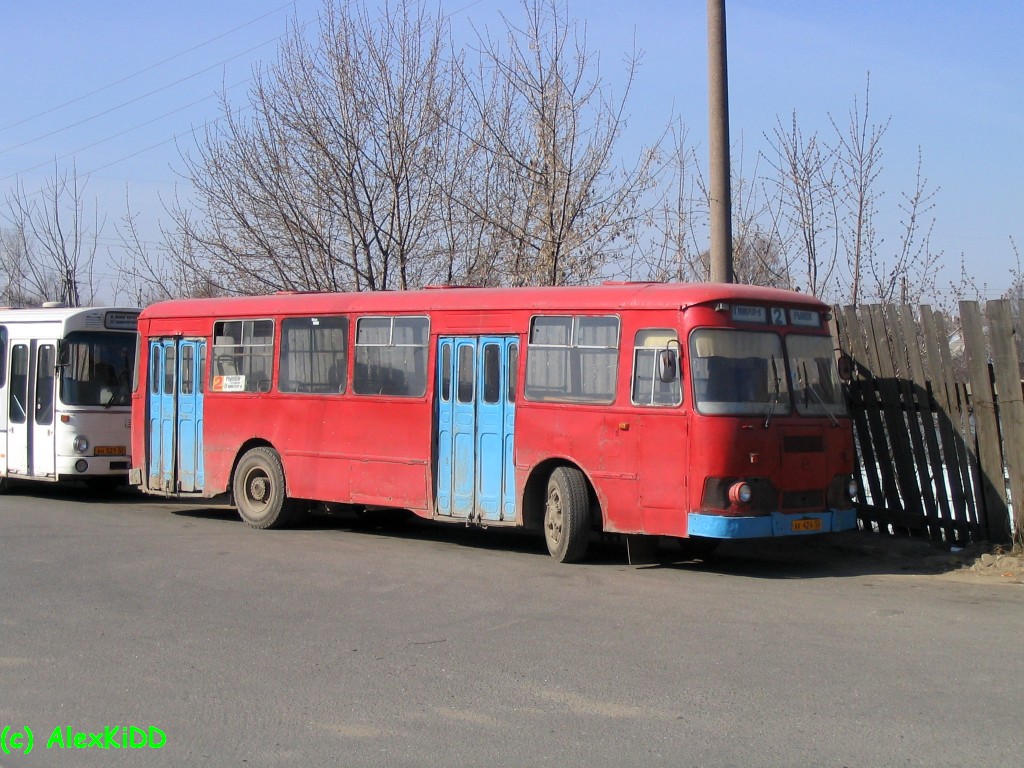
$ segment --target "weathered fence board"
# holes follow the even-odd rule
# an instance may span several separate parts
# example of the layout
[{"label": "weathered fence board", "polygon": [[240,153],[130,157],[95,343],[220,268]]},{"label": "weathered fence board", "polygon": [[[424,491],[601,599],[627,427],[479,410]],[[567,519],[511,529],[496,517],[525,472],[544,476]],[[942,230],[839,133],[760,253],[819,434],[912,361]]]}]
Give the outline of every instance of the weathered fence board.
[{"label": "weathered fence board", "polygon": [[1009,539],[1009,522],[1003,474],[1002,455],[989,355],[978,302],[960,302],[960,319],[967,356],[970,385],[971,411],[976,436],[982,498],[986,515],[986,539],[998,541]]},{"label": "weathered fence board", "polygon": [[[994,371],[999,424],[1003,450],[1007,457],[1024,457],[1024,398],[1022,394],[1022,383],[1012,310],[1009,301],[989,301],[985,307],[990,324],[990,337],[992,366]],[[1004,461],[1009,488],[1019,490],[1024,489],[1024,459],[1016,461]],[[1023,519],[1021,505],[1014,505],[1015,529],[1020,530]]]},{"label": "weathered fence board", "polygon": [[923,438],[923,452],[925,459],[919,467],[919,474],[927,475],[927,480],[923,481],[926,505],[930,510],[935,525],[929,531],[932,537],[937,538],[939,534],[950,539],[955,538],[953,526],[949,525],[952,519],[947,512],[950,505],[936,426],[936,417],[919,339],[922,334],[915,323],[909,306],[903,305],[899,310],[899,322],[907,352],[912,390],[914,399],[915,424]]},{"label": "weathered fence board", "polygon": [[[984,317],[977,302],[961,302],[958,333],[949,335],[944,316],[923,305],[916,321],[911,306],[876,305],[835,308],[833,329],[839,348],[853,357],[855,374],[847,389],[862,474],[859,514],[865,526],[888,533],[922,535],[949,542],[1021,540],[1024,529],[1024,392],[1020,373],[1024,340],[1014,324],[1013,304],[1003,300],[987,302]],[[1009,517],[1013,498],[1023,500],[1013,508],[1014,520]],[[1019,302],[1017,318],[1024,317],[1024,302]]]}]

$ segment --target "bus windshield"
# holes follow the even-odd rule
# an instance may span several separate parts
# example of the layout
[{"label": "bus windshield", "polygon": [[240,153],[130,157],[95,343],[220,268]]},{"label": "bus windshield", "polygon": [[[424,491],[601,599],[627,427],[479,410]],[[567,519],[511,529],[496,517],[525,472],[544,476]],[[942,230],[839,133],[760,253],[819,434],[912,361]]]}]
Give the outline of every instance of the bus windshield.
[{"label": "bus windshield", "polygon": [[690,335],[690,354],[695,403],[698,412],[711,415],[780,415],[790,413],[794,403],[797,413],[806,416],[841,416],[847,413],[845,401],[837,374],[832,340],[829,336],[791,334],[784,340],[787,354],[783,355],[783,340],[776,333],[717,329],[698,329]]},{"label": "bus windshield", "polygon": [[774,333],[713,329],[697,329],[690,336],[690,354],[695,402],[698,412],[705,414],[760,415],[789,413],[791,408],[781,338]]},{"label": "bus windshield", "polygon": [[61,343],[60,370],[60,397],[63,404],[83,406],[129,406],[136,343],[134,335],[123,333],[93,332],[73,332]]},{"label": "bus windshield", "polygon": [[804,415],[846,415],[846,406],[838,377],[831,337],[817,336],[789,335],[786,340],[792,383],[797,411]]}]

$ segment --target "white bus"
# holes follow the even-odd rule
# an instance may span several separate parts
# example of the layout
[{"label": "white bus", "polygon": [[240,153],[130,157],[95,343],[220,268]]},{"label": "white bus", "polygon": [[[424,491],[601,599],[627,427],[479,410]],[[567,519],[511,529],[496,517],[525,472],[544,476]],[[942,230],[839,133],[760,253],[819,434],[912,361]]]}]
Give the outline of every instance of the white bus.
[{"label": "white bus", "polygon": [[0,310],[0,491],[14,478],[54,482],[79,479],[97,487],[111,488],[125,481],[130,467],[130,399],[136,352],[137,308],[70,308],[46,305],[41,308]]}]

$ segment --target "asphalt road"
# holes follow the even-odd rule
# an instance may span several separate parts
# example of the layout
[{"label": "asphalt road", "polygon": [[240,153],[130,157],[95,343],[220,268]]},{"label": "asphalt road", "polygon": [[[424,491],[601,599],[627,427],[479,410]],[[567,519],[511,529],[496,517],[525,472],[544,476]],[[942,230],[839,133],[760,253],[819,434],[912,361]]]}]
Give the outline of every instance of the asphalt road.
[{"label": "asphalt road", "polygon": [[[100,501],[81,489],[25,488],[0,498],[0,725],[1,766],[826,766],[1019,766],[1024,705],[1024,586],[960,583],[918,573],[898,560],[802,557],[796,541],[766,549],[730,544],[708,561],[630,568],[619,545],[604,546],[584,565],[558,565],[548,558],[539,539],[463,528],[413,525],[388,531],[347,517],[318,517],[299,531],[250,531],[227,508],[143,499],[125,492]],[[72,745],[77,732],[82,742],[123,743],[130,727],[140,728],[163,746],[115,751]],[[26,727],[33,732],[34,750],[22,755]]]}]

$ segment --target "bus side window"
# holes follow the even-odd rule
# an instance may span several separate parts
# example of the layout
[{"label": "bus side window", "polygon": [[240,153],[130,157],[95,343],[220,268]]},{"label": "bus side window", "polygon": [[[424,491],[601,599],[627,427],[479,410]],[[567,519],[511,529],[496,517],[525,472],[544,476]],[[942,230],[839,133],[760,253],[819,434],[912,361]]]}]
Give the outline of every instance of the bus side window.
[{"label": "bus side window", "polygon": [[[671,329],[644,329],[637,332],[634,344],[634,351],[632,393],[632,402],[637,405],[646,406],[678,406],[682,401],[678,335],[676,331]],[[662,369],[666,361],[672,366],[668,371]]]},{"label": "bus side window", "polygon": [[23,344],[17,344],[13,347],[11,357],[9,418],[12,423],[23,424],[27,418],[28,380],[28,346]]},{"label": "bus side window", "polygon": [[281,323],[281,342],[278,371],[278,389],[282,392],[333,394],[346,392],[347,363],[348,319],[342,316],[326,317],[297,317],[284,319]]},{"label": "bus side window", "polygon": [[53,345],[44,345],[39,347],[37,358],[35,409],[35,424],[44,425],[52,424],[54,413],[54,398],[55,368],[56,362],[55,349]]},{"label": "bus side window", "polygon": [[518,381],[518,366],[519,352],[518,343],[513,343],[508,348],[508,359],[507,370],[508,382],[507,401],[513,404],[516,400]]},{"label": "bus side window", "polygon": [[421,316],[365,316],[357,319],[354,359],[353,393],[361,395],[383,395],[403,397],[422,397],[426,390],[426,363],[429,334],[429,318]]},{"label": "bus side window", "polygon": [[475,354],[475,347],[468,345],[464,345],[459,348],[458,366],[457,397],[458,403],[470,403],[474,401],[475,368],[474,358]]},{"label": "bus side window", "polygon": [[[237,375],[238,368],[234,354],[222,352],[215,352],[215,375]],[[215,341],[215,350],[219,347],[223,347],[232,349],[233,340],[229,337],[217,337]]]},{"label": "bus side window", "polygon": [[162,347],[158,346],[152,346],[151,348],[149,384],[150,382],[150,392],[153,394],[159,394],[160,390],[160,366],[162,354]]}]

